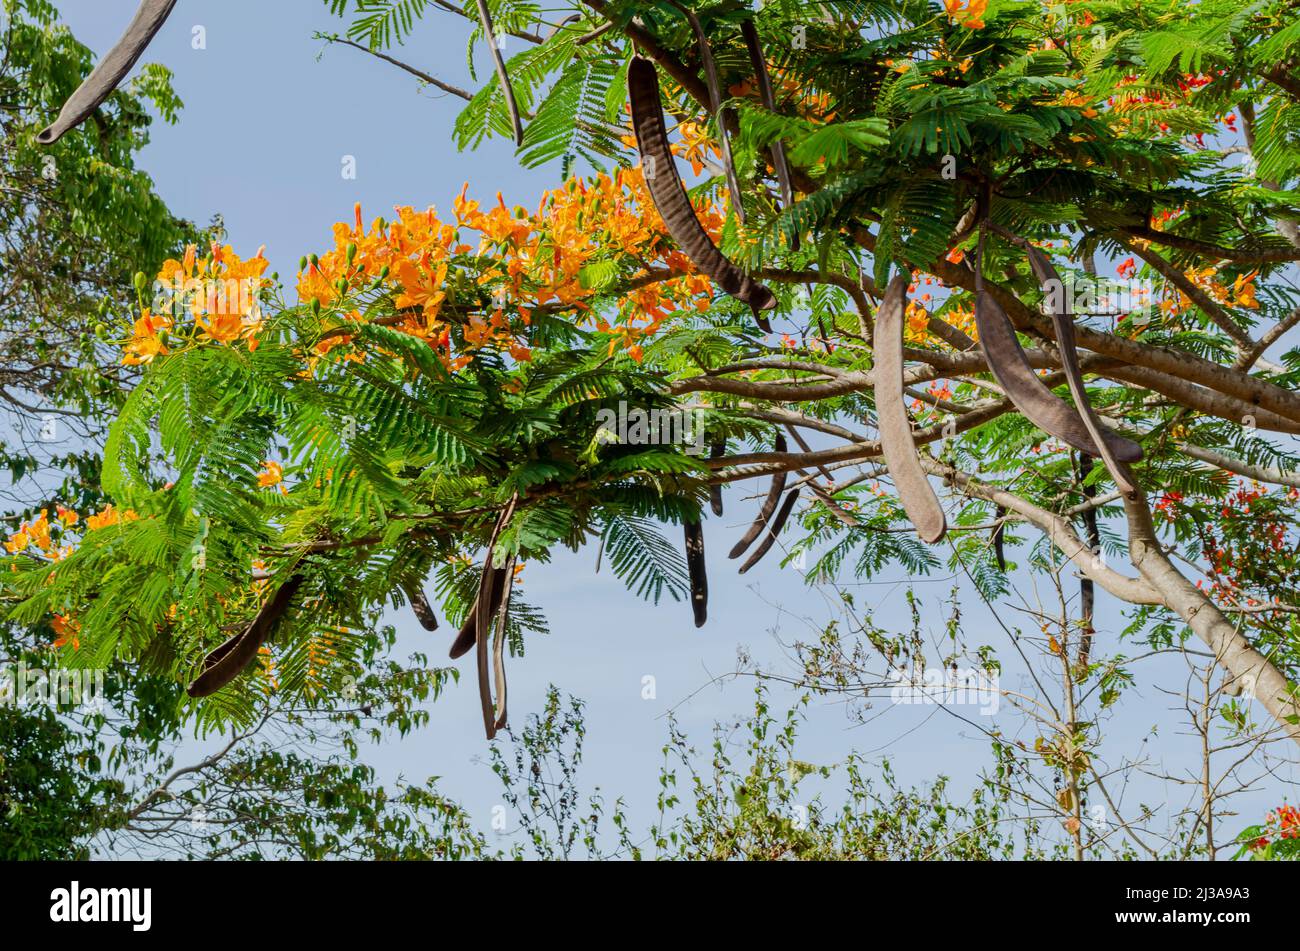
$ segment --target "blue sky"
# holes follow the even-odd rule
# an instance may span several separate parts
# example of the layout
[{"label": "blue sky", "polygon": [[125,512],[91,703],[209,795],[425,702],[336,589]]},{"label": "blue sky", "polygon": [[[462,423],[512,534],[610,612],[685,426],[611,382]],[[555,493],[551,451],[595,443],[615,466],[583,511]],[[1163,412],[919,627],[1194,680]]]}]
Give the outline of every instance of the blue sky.
[{"label": "blue sky", "polygon": [[[368,219],[401,204],[447,208],[465,180],[481,201],[502,190],[508,203],[534,206],[540,191],[559,182],[559,167],[521,170],[508,143],[494,139],[472,153],[459,153],[450,132],[462,103],[361,52],[311,39],[314,30],[344,31],[320,0],[182,0],[145,58],[168,65],[185,106],[178,126],[158,125],[141,162],[174,212],[204,222],[220,212],[237,253],[248,255],[264,243],[275,270],[291,276],[300,255],[327,248],[333,222],[351,219],[353,203],[360,200]],[[687,604],[647,605],[606,572],[594,574],[595,550],[525,569],[523,591],[548,614],[553,634],[533,640],[510,668],[512,721],[538,708],[549,682],[587,701],[589,736],[583,777],[612,796],[626,795],[638,819],[650,819],[669,707],[699,746],[707,746],[712,723],[745,715],[752,707],[752,686],[747,680],[721,689],[707,684],[734,667],[738,648],[777,670],[793,671],[780,642],[811,636],[830,617],[824,593],[809,590],[797,570],[780,567],[777,551],[743,579],[723,554],[750,519],[753,495],[766,487],[750,483],[728,490],[727,517],[707,524],[711,597],[709,625],[696,631]],[[965,791],[988,760],[987,745],[974,731],[933,708],[894,707],[867,726],[855,726],[836,702],[814,704],[804,729],[799,758],[820,764],[838,763],[849,749],[891,758],[907,782],[950,774],[955,792]],[[496,780],[480,762],[487,754],[469,657],[460,683],[432,708],[432,725],[411,739],[369,750],[366,757],[388,776],[442,776],[442,787],[487,823],[499,797]],[[1149,666],[1108,727],[1115,752],[1137,752],[1149,724],[1160,721],[1159,756],[1177,762],[1189,745],[1166,710],[1175,703],[1151,685],[1182,686],[1183,662],[1167,658]],[[469,23],[434,12],[396,55],[452,83],[473,88],[464,60]],[[61,0],[56,4],[79,39],[101,54],[114,42],[134,11],[135,0]],[[895,571],[855,587],[859,600],[874,607],[878,625],[907,627],[906,577]],[[1001,627],[963,583],[963,625],[969,641],[997,645],[1013,678],[1021,675]],[[394,615],[404,650],[424,650],[439,664],[452,632],[425,633],[405,614]],[[1113,603],[1099,592],[1099,650],[1113,649],[1121,621]],[[929,605],[948,595],[953,578],[915,579],[916,591]],[[1280,798],[1274,783],[1266,794],[1238,804],[1244,813],[1267,808]],[[1183,795],[1156,783],[1138,789],[1148,802]],[[937,636],[943,630],[940,611],[927,608],[925,621]],[[656,677],[657,699],[642,700],[643,677]],[[192,49],[193,29],[203,27],[207,49]],[[347,156],[355,157],[356,180],[340,175]],[[1004,729],[1016,731],[1019,720],[1011,714]],[[480,50],[480,77],[491,68]]]}]

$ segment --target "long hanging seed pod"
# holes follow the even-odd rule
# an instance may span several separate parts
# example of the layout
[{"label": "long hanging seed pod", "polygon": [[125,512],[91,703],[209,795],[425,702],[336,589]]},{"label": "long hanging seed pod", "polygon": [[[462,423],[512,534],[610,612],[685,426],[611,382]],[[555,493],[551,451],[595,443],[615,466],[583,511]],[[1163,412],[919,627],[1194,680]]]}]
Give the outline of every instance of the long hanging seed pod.
[{"label": "long hanging seed pod", "polygon": [[667,133],[657,72],[652,61],[636,55],[629,66],[628,83],[634,130],[646,175],[646,183],[655,207],[676,243],[700,271],[708,276],[727,294],[749,305],[760,325],[766,329],[766,320],[760,312],[776,307],[776,298],[769,288],[754,281],[718,250],[700,223],[676,168]]},{"label": "long hanging seed pod", "polygon": [[690,583],[692,608],[696,628],[702,627],[706,623],[708,602],[708,584],[705,557],[703,528],[701,521],[684,523],[685,547]]},{"label": "long hanging seed pod", "polygon": [[729,192],[738,219],[743,225],[745,218],[742,197],[722,108],[721,86],[716,65],[708,39],[702,24],[697,15],[690,9],[670,0],[674,6],[685,16],[696,36],[698,50],[710,99],[710,112],[717,124],[719,132],[719,140]]},{"label": "long hanging seed pod", "polygon": [[[984,286],[982,271],[983,259],[983,229],[976,258],[976,294],[975,319],[979,337],[978,343],[993,374],[1002,388],[1024,416],[1038,428],[1091,456],[1099,458],[1102,454],[1080,412],[1053,394],[1032,369],[1005,312]],[[1127,462],[1136,461],[1142,457],[1141,447],[1129,440],[1102,429],[1102,441],[1116,460]]]},{"label": "long hanging seed pod", "polygon": [[739,574],[744,574],[764,557],[774,544],[788,519],[800,495],[801,490],[797,487],[788,494],[781,508],[772,522],[767,535],[759,546],[739,569]]},{"label": "long hanging seed pod", "polygon": [[428,631],[436,631],[439,626],[437,617],[424,593],[418,585],[412,584],[404,590],[412,610],[421,626]]},{"label": "long hanging seed pod", "polygon": [[[1083,576],[1080,580],[1081,637],[1078,652],[1078,665],[1085,669],[1089,664],[1094,634],[1095,584],[1091,578]],[[1084,510],[1083,518],[1087,543],[1091,551],[1099,552],[1101,542],[1096,508],[1090,505]],[[1086,457],[1080,459],[1079,478],[1082,493],[1086,502],[1090,502],[1096,495],[1095,487],[1086,483],[1087,470],[1091,466],[1085,466]]]},{"label": "long hanging seed pod", "polygon": [[[1063,301],[1062,306],[1051,306],[1051,317],[1069,389],[1084,424],[1104,463],[1122,494],[1132,497],[1136,490],[1127,467],[1121,465],[1111,448],[1111,442],[1122,438],[1108,431],[1099,419],[1089,400],[1078,356],[1074,323],[1059,274],[1041,250],[1024,241],[1022,247],[1026,250],[1031,268],[1049,300],[1056,293]],[[1143,451],[1138,444],[1125,440],[1130,446],[1129,452],[1141,459]]]},{"label": "long hanging seed pod", "polygon": [[270,639],[304,581],[302,575],[293,575],[280,586],[245,629],[211,651],[204,660],[202,672],[187,689],[188,696],[198,698],[207,697],[230,683],[252,663],[262,645]]},{"label": "long hanging seed pod", "polygon": [[874,336],[875,364],[875,392],[879,431],[884,458],[904,509],[923,540],[935,544],[946,534],[946,515],[921,466],[903,396],[903,330],[906,306],[905,297],[908,279],[899,273],[891,280],[877,313]]},{"label": "long hanging seed pod", "polygon": [[1005,531],[1005,519],[1008,513],[1003,506],[995,506],[995,516],[998,522],[992,533],[992,540],[997,564],[1000,571],[1006,572],[1006,565],[1004,545]]},{"label": "long hanging seed pod", "polygon": [[507,642],[507,627],[509,608],[514,583],[516,558],[512,556],[506,566],[502,592],[493,621],[493,665],[496,699],[495,704],[496,716],[489,734],[489,739],[506,726],[507,720],[507,683],[505,671],[505,650]]},{"label": "long hanging seed pod", "polygon": [[[478,598],[466,617],[448,654],[451,659],[458,659],[475,646],[477,633]],[[493,604],[498,603],[504,588],[505,572],[503,568],[487,567],[486,571],[490,572],[489,585],[489,601]]]},{"label": "long hanging seed pod", "polygon": [[[475,640],[479,688],[486,735],[489,740],[493,739],[505,715],[504,696],[498,693],[498,704],[493,703],[491,676],[489,669],[489,640],[498,624],[501,609],[508,600],[513,578],[513,558],[509,559],[503,568],[493,572],[494,550],[498,539],[513,515],[517,502],[515,495],[500,514],[489,540],[475,608]],[[504,687],[504,671],[499,669],[497,679],[498,692]]]},{"label": "long hanging seed pod", "polygon": [[[771,518],[776,509],[786,484],[787,474],[783,471],[775,473],[767,496],[762,504],[758,515],[742,537],[733,547],[728,556],[730,560],[741,556],[758,536]],[[775,450],[784,454],[788,448],[784,435],[777,433],[775,437]]]},{"label": "long hanging seed pod", "polygon": [[[776,101],[766,61],[756,27],[752,19],[747,19],[741,22],[741,30],[756,76],[762,103],[769,112],[776,113]],[[788,209],[793,205],[793,190],[790,170],[783,141],[777,139],[771,143],[770,151],[781,194],[783,208]],[[799,236],[796,232],[791,239],[791,251],[799,251]]]},{"label": "long hanging seed pod", "polygon": [[37,135],[37,142],[46,145],[53,144],[69,131],[79,125],[97,109],[119,85],[165,22],[177,0],[142,0],[135,15],[119,41],[99,63],[63,106],[55,122]]},{"label": "long hanging seed pod", "polygon": [[516,146],[522,146],[524,136],[523,123],[505,61],[500,50],[487,0],[476,0],[480,22],[493,57],[496,71],[501,85],[512,124]]},{"label": "long hanging seed pod", "polygon": [[[722,491],[722,486],[713,484],[710,488],[710,507],[715,516],[722,517],[724,513]],[[710,459],[721,459],[726,453],[726,437],[716,437],[711,444]]]}]

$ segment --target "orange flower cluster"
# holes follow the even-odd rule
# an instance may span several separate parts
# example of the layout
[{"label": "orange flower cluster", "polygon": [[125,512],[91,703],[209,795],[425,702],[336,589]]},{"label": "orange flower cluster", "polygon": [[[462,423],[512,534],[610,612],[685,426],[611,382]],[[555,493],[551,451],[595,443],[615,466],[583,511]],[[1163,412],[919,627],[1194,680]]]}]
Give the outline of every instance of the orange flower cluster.
[{"label": "orange flower cluster", "polygon": [[56,640],[51,644],[55,648],[61,648],[68,644],[72,646],[74,650],[79,650],[81,623],[75,619],[61,614],[56,614],[51,621],[51,626],[56,636]]},{"label": "orange flower cluster", "polygon": [[[353,222],[334,225],[334,249],[303,259],[297,278],[298,299],[316,308],[335,311],[341,323],[305,357],[307,376],[317,361],[339,347],[345,359],[362,359],[349,345],[348,323],[369,320],[355,296],[366,289],[383,291],[400,313],[395,328],[427,341],[451,370],[464,368],[475,350],[493,346],[522,363],[532,358],[524,335],[537,308],[577,312],[579,324],[590,321],[613,338],[609,352],[619,348],[640,360],[643,340],[657,332],[665,319],[684,310],[708,310],[713,291],[711,281],[675,248],[651,201],[640,169],[623,169],[591,180],[572,179],[544,195],[535,212],[507,207],[502,196],[487,210],[467,195],[468,184],[453,203],[453,220],[442,220],[434,209],[397,208],[395,222],[376,218],[367,230],[358,203]],[[125,347],[124,364],[143,365],[169,353],[170,338],[185,336],[175,325],[188,312],[194,327],[186,342],[232,345],[241,340],[255,350],[264,320],[259,293],[269,285],[262,249],[248,262],[215,243],[202,262],[191,245],[182,261],[168,260],[159,271],[155,306],[144,308]],[[613,278],[630,262],[647,269],[632,281],[612,325],[592,313],[593,298],[614,288]],[[702,226],[716,241],[726,220],[723,210],[705,199],[695,203]],[[682,152],[694,163],[711,147],[702,127],[683,128]],[[460,326],[465,352],[453,353],[452,324]]]},{"label": "orange flower cluster", "polygon": [[[932,292],[920,290],[925,286],[932,286],[937,290],[945,286],[941,280],[931,275],[925,275],[918,271],[913,271],[908,293],[917,297],[909,298],[905,314],[904,338],[907,343],[922,345],[933,345],[943,343],[942,339],[932,334],[929,329],[930,307],[937,302]],[[960,304],[952,304],[943,314],[941,319],[974,340],[978,338],[973,308]],[[948,260],[958,264],[963,258],[965,253],[959,248],[954,248],[947,256]]]},{"label": "orange flower cluster", "polygon": [[12,555],[34,548],[54,560],[60,560],[70,552],[70,547],[59,547],[51,533],[52,529],[58,536],[79,521],[79,515],[74,511],[58,505],[56,515],[56,522],[52,525],[48,518],[48,509],[42,509],[40,515],[30,523],[24,521],[17,532],[11,534],[5,544],[6,551]]},{"label": "orange flower cluster", "polygon": [[281,464],[272,460],[265,460],[263,464],[264,468],[258,475],[257,479],[259,487],[266,488],[279,486],[284,493],[283,480],[283,468]]},{"label": "orange flower cluster", "polygon": [[132,338],[125,347],[124,365],[150,364],[156,357],[169,353],[164,337],[175,329],[176,321],[188,314],[196,336],[229,345],[245,339],[251,349],[256,347],[256,336],[262,325],[261,292],[271,284],[263,275],[269,263],[260,248],[254,257],[245,261],[229,247],[212,243],[208,257],[198,260],[196,245],[188,246],[182,261],[170,259],[161,266],[155,285],[156,295],[151,307],[145,307],[134,325]]},{"label": "orange flower cluster", "polygon": [[985,25],[983,18],[988,6],[988,0],[944,0],[944,7],[950,19],[964,28],[974,30],[982,29]]},{"label": "orange flower cluster", "polygon": [[[1235,278],[1231,289],[1216,279],[1219,272],[1218,266],[1210,265],[1203,269],[1189,268],[1184,272],[1185,276],[1218,303],[1238,308],[1257,309],[1259,305],[1254,282],[1258,274],[1257,270]],[[1191,299],[1179,289],[1169,287],[1167,297],[1159,303],[1162,314],[1171,317],[1192,310],[1194,305]]]},{"label": "orange flower cluster", "polygon": [[[73,535],[73,527],[82,522],[81,516],[76,511],[59,505],[53,523],[48,516],[48,510],[43,509],[38,517],[29,523],[25,522],[5,540],[5,549],[11,557],[25,552],[29,557],[48,563],[61,562],[75,551],[78,541]],[[73,617],[57,613],[50,622],[57,638],[52,646],[58,649],[70,643],[74,650],[79,648],[80,623]],[[85,520],[85,534],[108,526],[135,520],[139,517],[132,509],[119,513],[111,504],[99,513],[90,515]],[[14,560],[10,562],[10,571],[18,571],[18,562]]]},{"label": "orange flower cluster", "polygon": [[[63,544],[70,536],[72,528],[82,520],[78,512],[59,505],[56,510],[56,516],[53,522],[48,519],[48,509],[42,509],[40,515],[31,522],[23,522],[17,531],[10,534],[5,543],[5,549],[11,555],[27,552],[32,555],[52,561],[59,561],[67,557],[76,547],[72,544]],[[123,521],[133,521],[139,516],[131,510],[119,514],[110,503],[102,512],[88,516],[86,520],[86,532],[93,531]],[[11,568],[17,571],[17,565],[12,563]]]},{"label": "orange flower cluster", "polygon": [[[501,194],[487,211],[467,196],[468,184],[453,203],[454,223],[441,220],[433,208],[419,213],[409,207],[397,208],[398,220],[390,224],[377,218],[365,232],[359,205],[353,225],[335,224],[335,249],[313,258],[298,276],[299,298],[342,310],[349,295],[376,282],[391,292],[394,306],[410,314],[397,328],[430,342],[450,369],[460,369],[472,359],[469,353],[453,354],[449,318],[461,322],[468,351],[495,346],[522,362],[532,358],[522,334],[537,308],[579,311],[581,323],[588,319],[591,301],[603,288],[588,269],[601,264],[612,270],[629,259],[671,272],[666,279],[636,287],[625,298],[618,328],[597,319],[598,330],[615,335],[610,352],[621,342],[627,353],[638,359],[642,339],[656,332],[665,318],[686,308],[708,309],[712,286],[672,244],[651,202],[640,169],[626,169],[588,181],[573,180],[545,194],[535,212],[508,208]],[[472,281],[491,302],[490,307],[456,305],[456,314],[449,313],[448,280],[474,266]],[[716,236],[722,229],[723,213],[708,203],[697,208],[704,228]],[[335,335],[322,343],[317,357],[348,341]],[[350,320],[366,319],[354,308],[346,312]],[[477,232],[477,245],[466,243],[466,232]]]},{"label": "orange flower cluster", "polygon": [[1087,118],[1093,118],[1098,115],[1098,111],[1092,107],[1092,99],[1078,90],[1067,90],[1058,100],[1058,104],[1067,107],[1080,109],[1081,115]]}]

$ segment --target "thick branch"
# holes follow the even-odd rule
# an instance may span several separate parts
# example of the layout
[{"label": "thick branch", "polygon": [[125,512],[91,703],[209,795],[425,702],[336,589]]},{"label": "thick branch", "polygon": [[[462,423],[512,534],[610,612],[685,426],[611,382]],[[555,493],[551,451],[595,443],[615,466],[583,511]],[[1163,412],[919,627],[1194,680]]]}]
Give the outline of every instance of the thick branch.
[{"label": "thick branch", "polygon": [[1131,561],[1148,583],[1162,594],[1163,603],[1178,614],[1184,621],[1213,651],[1217,661],[1238,685],[1245,685],[1273,716],[1287,735],[1300,744],[1300,725],[1287,719],[1300,716],[1300,707],[1293,687],[1282,673],[1263,655],[1254,649],[1246,637],[1215,605],[1209,598],[1176,569],[1159,542],[1145,497],[1140,491],[1134,498],[1124,500],[1129,528]]}]

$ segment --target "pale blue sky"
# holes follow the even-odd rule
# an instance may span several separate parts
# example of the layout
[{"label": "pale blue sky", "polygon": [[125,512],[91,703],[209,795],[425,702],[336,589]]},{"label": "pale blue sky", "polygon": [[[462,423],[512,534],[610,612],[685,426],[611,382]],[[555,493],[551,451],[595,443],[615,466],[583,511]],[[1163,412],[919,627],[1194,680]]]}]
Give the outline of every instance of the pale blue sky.
[{"label": "pale blue sky", "polygon": [[[354,201],[362,201],[368,219],[401,204],[447,208],[465,180],[481,199],[503,190],[508,202],[534,206],[541,189],[558,183],[560,169],[521,170],[509,145],[496,139],[470,155],[456,152],[450,131],[462,101],[419,86],[415,78],[357,51],[312,40],[313,30],[344,30],[319,0],[182,0],[145,58],[169,65],[185,106],[178,126],[158,125],[141,161],[174,211],[201,222],[220,211],[236,251],[247,256],[262,244],[279,272],[292,275],[300,255],[327,247],[333,222],[350,219]],[[727,518],[706,525],[710,569],[710,622],[696,631],[688,605],[669,602],[655,608],[638,600],[607,572],[594,575],[595,550],[526,569],[524,591],[549,617],[553,634],[530,641],[527,656],[510,664],[512,722],[537,709],[549,682],[588,701],[589,735],[584,777],[611,796],[626,795],[640,820],[650,819],[669,706],[680,704],[679,719],[699,746],[708,746],[710,725],[749,712],[753,702],[750,682],[701,690],[712,677],[733,669],[738,648],[745,648],[760,662],[791,671],[776,638],[809,637],[828,617],[823,594],[809,591],[796,571],[779,567],[779,552],[742,579],[723,555],[749,518],[748,496],[764,487],[751,484],[728,492]],[[973,730],[930,708],[894,707],[868,727],[854,729],[836,703],[815,705],[804,731],[799,758],[824,765],[839,761],[849,749],[891,756],[905,780],[920,781],[945,771],[959,795],[988,761],[986,744]],[[462,800],[486,824],[498,799],[496,779],[477,761],[487,754],[470,658],[464,658],[462,682],[433,707],[431,727],[402,743],[371,750],[367,757],[387,775],[441,775],[444,791]],[[1161,668],[1163,686],[1182,686],[1182,661],[1168,660],[1147,672],[1110,727],[1115,753],[1136,751],[1146,726],[1160,720],[1159,754],[1183,762],[1187,744],[1166,712],[1172,701],[1151,686],[1150,674]],[[468,23],[434,12],[397,55],[451,83],[472,86],[464,61]],[[60,0],[57,4],[78,37],[101,54],[114,42],[133,12],[136,0]],[[860,600],[877,608],[877,622],[906,624],[905,579],[896,570],[857,589]],[[1009,671],[1023,670],[995,621],[964,583],[966,638],[998,646]],[[405,614],[397,615],[403,648],[424,650],[440,663],[452,632],[425,633]],[[1110,649],[1121,625],[1113,602],[1099,592],[1099,649]],[[954,582],[943,578],[918,583],[918,593],[937,604]],[[356,156],[357,178],[345,181],[339,171],[345,155]],[[641,700],[642,677],[657,678],[658,699]],[[1278,800],[1277,786],[1250,802],[1261,810]],[[206,51],[190,48],[195,25],[206,28]],[[1164,801],[1163,785],[1140,790],[1147,802]],[[928,610],[926,620],[937,636],[943,627],[940,613]],[[1011,714],[1003,729],[1014,730],[1019,720]]]}]

